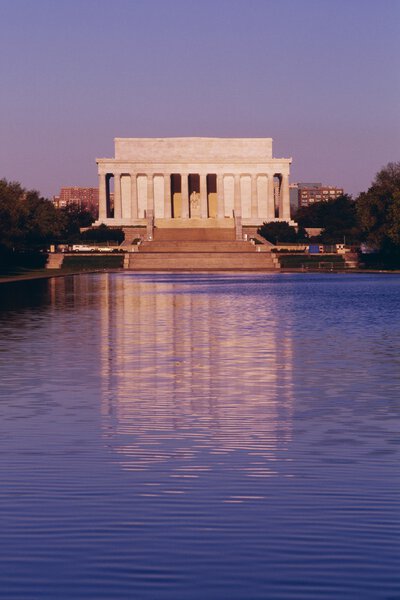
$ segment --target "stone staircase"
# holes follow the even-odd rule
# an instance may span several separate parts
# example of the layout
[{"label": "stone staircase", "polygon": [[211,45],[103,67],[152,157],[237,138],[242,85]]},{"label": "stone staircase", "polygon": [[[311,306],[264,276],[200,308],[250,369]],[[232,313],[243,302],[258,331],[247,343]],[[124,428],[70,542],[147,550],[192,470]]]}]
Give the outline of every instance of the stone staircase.
[{"label": "stone staircase", "polygon": [[220,228],[198,228],[183,228],[169,229],[155,228],[153,238],[154,241],[184,241],[193,242],[198,241],[202,242],[215,241],[221,242],[224,241],[235,241],[235,232],[234,228],[228,228],[224,229]]},{"label": "stone staircase", "polygon": [[65,255],[61,253],[49,253],[45,267],[47,269],[60,269],[62,266],[64,258]]},{"label": "stone staircase", "polygon": [[138,238],[145,239],[146,237],[146,228],[144,227],[141,228],[137,227],[122,227],[125,238],[123,242],[120,245],[121,248],[129,248],[132,244],[134,239],[140,239]]},{"label": "stone staircase", "polygon": [[359,261],[358,254],[354,252],[345,253],[343,256],[346,268],[358,268],[359,266]]},{"label": "stone staircase", "polygon": [[138,252],[131,252],[126,263],[127,268],[136,271],[274,271],[279,269],[279,264],[267,245],[255,245],[248,241],[235,241],[235,229],[155,229],[152,241],[143,241],[138,248]]}]

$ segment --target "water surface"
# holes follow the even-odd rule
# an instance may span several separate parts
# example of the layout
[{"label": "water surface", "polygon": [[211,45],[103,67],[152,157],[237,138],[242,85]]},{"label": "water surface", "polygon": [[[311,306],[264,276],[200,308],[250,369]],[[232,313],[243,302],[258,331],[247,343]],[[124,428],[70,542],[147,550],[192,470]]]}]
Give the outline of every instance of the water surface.
[{"label": "water surface", "polygon": [[75,276],[0,286],[0,533],[0,597],[8,600],[57,599],[231,600],[280,599],[394,599],[400,597],[400,512],[399,483],[400,403],[400,277],[395,275],[140,275],[118,273]]}]

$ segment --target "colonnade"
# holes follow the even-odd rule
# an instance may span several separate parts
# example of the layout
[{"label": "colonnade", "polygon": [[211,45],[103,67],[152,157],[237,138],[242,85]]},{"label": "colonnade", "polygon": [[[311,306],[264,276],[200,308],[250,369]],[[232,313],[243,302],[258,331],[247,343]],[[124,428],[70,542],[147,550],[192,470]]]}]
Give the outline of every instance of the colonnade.
[{"label": "colonnade", "polygon": [[[213,173],[152,173],[130,172],[114,170],[99,173],[99,222],[110,222],[110,219],[116,222],[136,221],[151,213],[156,218],[206,218],[211,217],[220,218],[238,216],[252,220],[272,221],[276,218],[290,221],[289,177],[287,173]],[[212,177],[215,182],[214,202],[211,208],[208,177]],[[114,176],[114,212],[111,211],[110,192],[110,178]],[[189,181],[192,176],[198,178],[199,183],[197,191],[190,190]],[[175,177],[180,178],[180,185],[174,190]],[[122,181],[124,177],[124,190],[122,190]],[[130,178],[129,190],[126,184]],[[176,199],[179,195],[179,205]]]}]

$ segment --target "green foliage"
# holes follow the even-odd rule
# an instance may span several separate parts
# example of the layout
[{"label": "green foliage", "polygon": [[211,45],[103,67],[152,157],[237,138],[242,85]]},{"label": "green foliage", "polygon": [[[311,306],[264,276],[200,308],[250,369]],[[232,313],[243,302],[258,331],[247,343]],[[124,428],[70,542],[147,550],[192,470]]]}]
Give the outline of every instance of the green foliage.
[{"label": "green foliage", "polygon": [[47,253],[43,252],[37,252],[33,251],[29,252],[17,252],[2,248],[4,249],[0,249],[0,276],[17,274],[35,269],[44,269],[47,259]]},{"label": "green foliage", "polygon": [[102,224],[98,227],[89,229],[81,234],[81,241],[104,242],[117,242],[119,245],[124,239],[124,234],[122,229],[118,228],[110,228],[105,225],[106,224]]},{"label": "green foliage", "polygon": [[365,241],[371,246],[377,249],[380,253],[388,255],[400,255],[400,162],[394,163],[392,162],[378,172],[371,186],[367,192],[360,194],[357,203],[358,218],[362,228]]},{"label": "green foliage", "polygon": [[64,227],[62,233],[62,241],[69,243],[81,241],[81,236],[80,229],[91,225],[95,219],[94,215],[87,210],[81,208],[74,204],[72,204],[64,208],[60,208],[60,212],[63,218]]},{"label": "green foliage", "polygon": [[64,219],[58,210],[47,200],[41,197],[37,191],[26,191],[16,182],[9,183],[3,178],[0,182],[0,249],[21,251],[29,249],[37,249],[46,247],[50,243],[60,238],[64,225]]},{"label": "green foliage", "polygon": [[297,243],[303,241],[307,236],[304,228],[300,227],[298,232],[296,228],[291,226],[286,222],[272,222],[270,223],[264,223],[258,230],[258,234],[265,238],[268,241],[274,244],[278,242],[289,243]]},{"label": "green foliage", "polygon": [[80,228],[90,226],[95,217],[88,211],[80,209],[78,206],[72,205],[62,209],[56,209],[51,202],[40,196],[38,192],[33,190],[27,191],[18,182],[12,182],[2,179],[0,183],[0,251],[4,255],[10,250],[16,252],[34,251],[47,248],[51,243],[80,241]]},{"label": "green foliage", "polygon": [[300,207],[294,215],[293,218],[297,223],[304,227],[317,228],[323,227],[322,223],[323,221],[323,217],[321,209],[321,203],[320,202],[311,205],[307,207]]},{"label": "green foliage", "polygon": [[280,265],[285,268],[299,268],[302,266],[319,268],[320,262],[323,269],[328,265],[328,269],[332,264],[334,268],[345,268],[344,256],[335,254],[331,255],[322,254],[320,255],[306,255],[286,254],[279,257]]},{"label": "green foliage", "polygon": [[317,227],[324,228],[319,240],[325,243],[333,243],[342,242],[345,237],[347,242],[354,242],[360,238],[360,229],[358,221],[356,204],[349,195],[345,194],[337,198],[324,202],[319,202],[309,206],[299,208],[294,217],[294,220],[304,227]]}]

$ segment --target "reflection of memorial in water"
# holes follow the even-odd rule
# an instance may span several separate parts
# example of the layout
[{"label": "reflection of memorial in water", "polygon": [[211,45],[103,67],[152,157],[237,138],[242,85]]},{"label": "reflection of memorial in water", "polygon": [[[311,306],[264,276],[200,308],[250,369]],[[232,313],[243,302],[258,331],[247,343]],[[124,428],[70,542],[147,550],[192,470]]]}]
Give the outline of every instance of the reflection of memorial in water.
[{"label": "reflection of memorial in water", "polygon": [[257,293],[257,281],[254,290],[239,279],[183,279],[160,276],[154,280],[123,275],[107,278],[105,292],[101,297],[101,341],[102,411],[105,436],[121,458],[120,462],[126,469],[143,470],[172,458],[195,462],[204,451],[217,455],[242,451],[265,460],[247,472],[253,476],[264,476],[269,473],[265,458],[273,460],[277,451],[284,451],[291,438],[292,386],[292,345],[288,317],[284,318],[273,295]]}]

